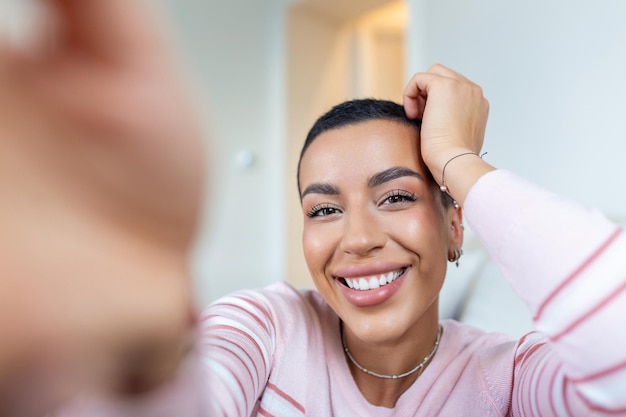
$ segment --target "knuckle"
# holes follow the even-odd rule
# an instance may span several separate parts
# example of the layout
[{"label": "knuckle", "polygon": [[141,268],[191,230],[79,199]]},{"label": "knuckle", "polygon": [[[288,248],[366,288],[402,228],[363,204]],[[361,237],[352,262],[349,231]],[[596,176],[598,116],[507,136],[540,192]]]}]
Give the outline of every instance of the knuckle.
[{"label": "knuckle", "polygon": [[434,72],[442,69],[444,67],[439,63],[434,63],[429,67],[428,72]]}]

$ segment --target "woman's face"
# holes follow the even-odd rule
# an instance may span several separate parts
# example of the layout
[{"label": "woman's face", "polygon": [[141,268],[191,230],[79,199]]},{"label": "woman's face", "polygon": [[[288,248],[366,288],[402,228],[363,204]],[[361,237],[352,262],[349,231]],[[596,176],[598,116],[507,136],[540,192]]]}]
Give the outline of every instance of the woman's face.
[{"label": "woman's face", "polygon": [[419,332],[420,323],[438,319],[438,296],[445,276],[448,254],[462,243],[461,212],[453,207],[444,209],[438,187],[432,181],[419,155],[418,133],[415,128],[386,120],[373,120],[321,133],[308,148],[301,161],[300,182],[304,222],[303,244],[306,262],[318,290],[351,331],[361,339],[376,343],[394,342],[404,336],[411,337],[413,329]]}]

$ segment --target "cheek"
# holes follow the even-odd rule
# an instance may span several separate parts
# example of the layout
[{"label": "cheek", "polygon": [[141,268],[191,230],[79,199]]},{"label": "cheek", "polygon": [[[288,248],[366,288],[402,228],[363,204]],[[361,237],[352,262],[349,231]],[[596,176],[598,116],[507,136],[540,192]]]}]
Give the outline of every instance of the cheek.
[{"label": "cheek", "polygon": [[319,274],[324,272],[325,266],[331,258],[336,246],[335,239],[332,229],[321,225],[315,225],[313,226],[305,226],[303,234],[303,250],[306,263],[311,274],[314,278]]},{"label": "cheek", "polygon": [[416,210],[396,216],[388,222],[389,231],[401,245],[408,249],[423,255],[435,252],[440,252],[446,257],[448,242],[448,234],[441,217],[435,214]]}]

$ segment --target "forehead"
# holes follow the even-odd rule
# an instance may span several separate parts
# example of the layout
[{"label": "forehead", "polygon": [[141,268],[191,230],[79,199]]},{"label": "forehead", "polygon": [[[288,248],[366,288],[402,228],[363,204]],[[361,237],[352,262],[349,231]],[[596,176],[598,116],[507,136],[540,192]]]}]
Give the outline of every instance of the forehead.
[{"label": "forehead", "polygon": [[315,182],[336,182],[340,180],[350,180],[354,181],[365,180],[373,174],[395,166],[409,168],[414,170],[427,178],[426,169],[419,155],[419,134],[417,128],[388,120],[372,120],[327,131],[319,135],[311,144],[303,156],[300,169],[300,182],[302,186]]}]

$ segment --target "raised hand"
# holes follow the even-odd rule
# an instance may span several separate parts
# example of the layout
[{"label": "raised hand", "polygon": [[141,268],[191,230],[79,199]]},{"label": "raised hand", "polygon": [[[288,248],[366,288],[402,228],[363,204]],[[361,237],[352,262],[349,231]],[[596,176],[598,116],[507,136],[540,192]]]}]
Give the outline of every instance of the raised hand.
[{"label": "raised hand", "polygon": [[415,74],[406,86],[404,93],[404,104],[406,113],[410,118],[422,118],[421,137],[421,152],[424,160],[438,184],[443,185],[443,171],[446,166],[445,177],[446,187],[459,202],[463,201],[468,190],[478,177],[493,168],[482,161],[479,157],[471,156],[454,158],[462,154],[471,153],[478,155],[482,147],[489,110],[489,105],[480,87],[461,75],[441,65],[437,64],[431,67],[428,72]]}]

